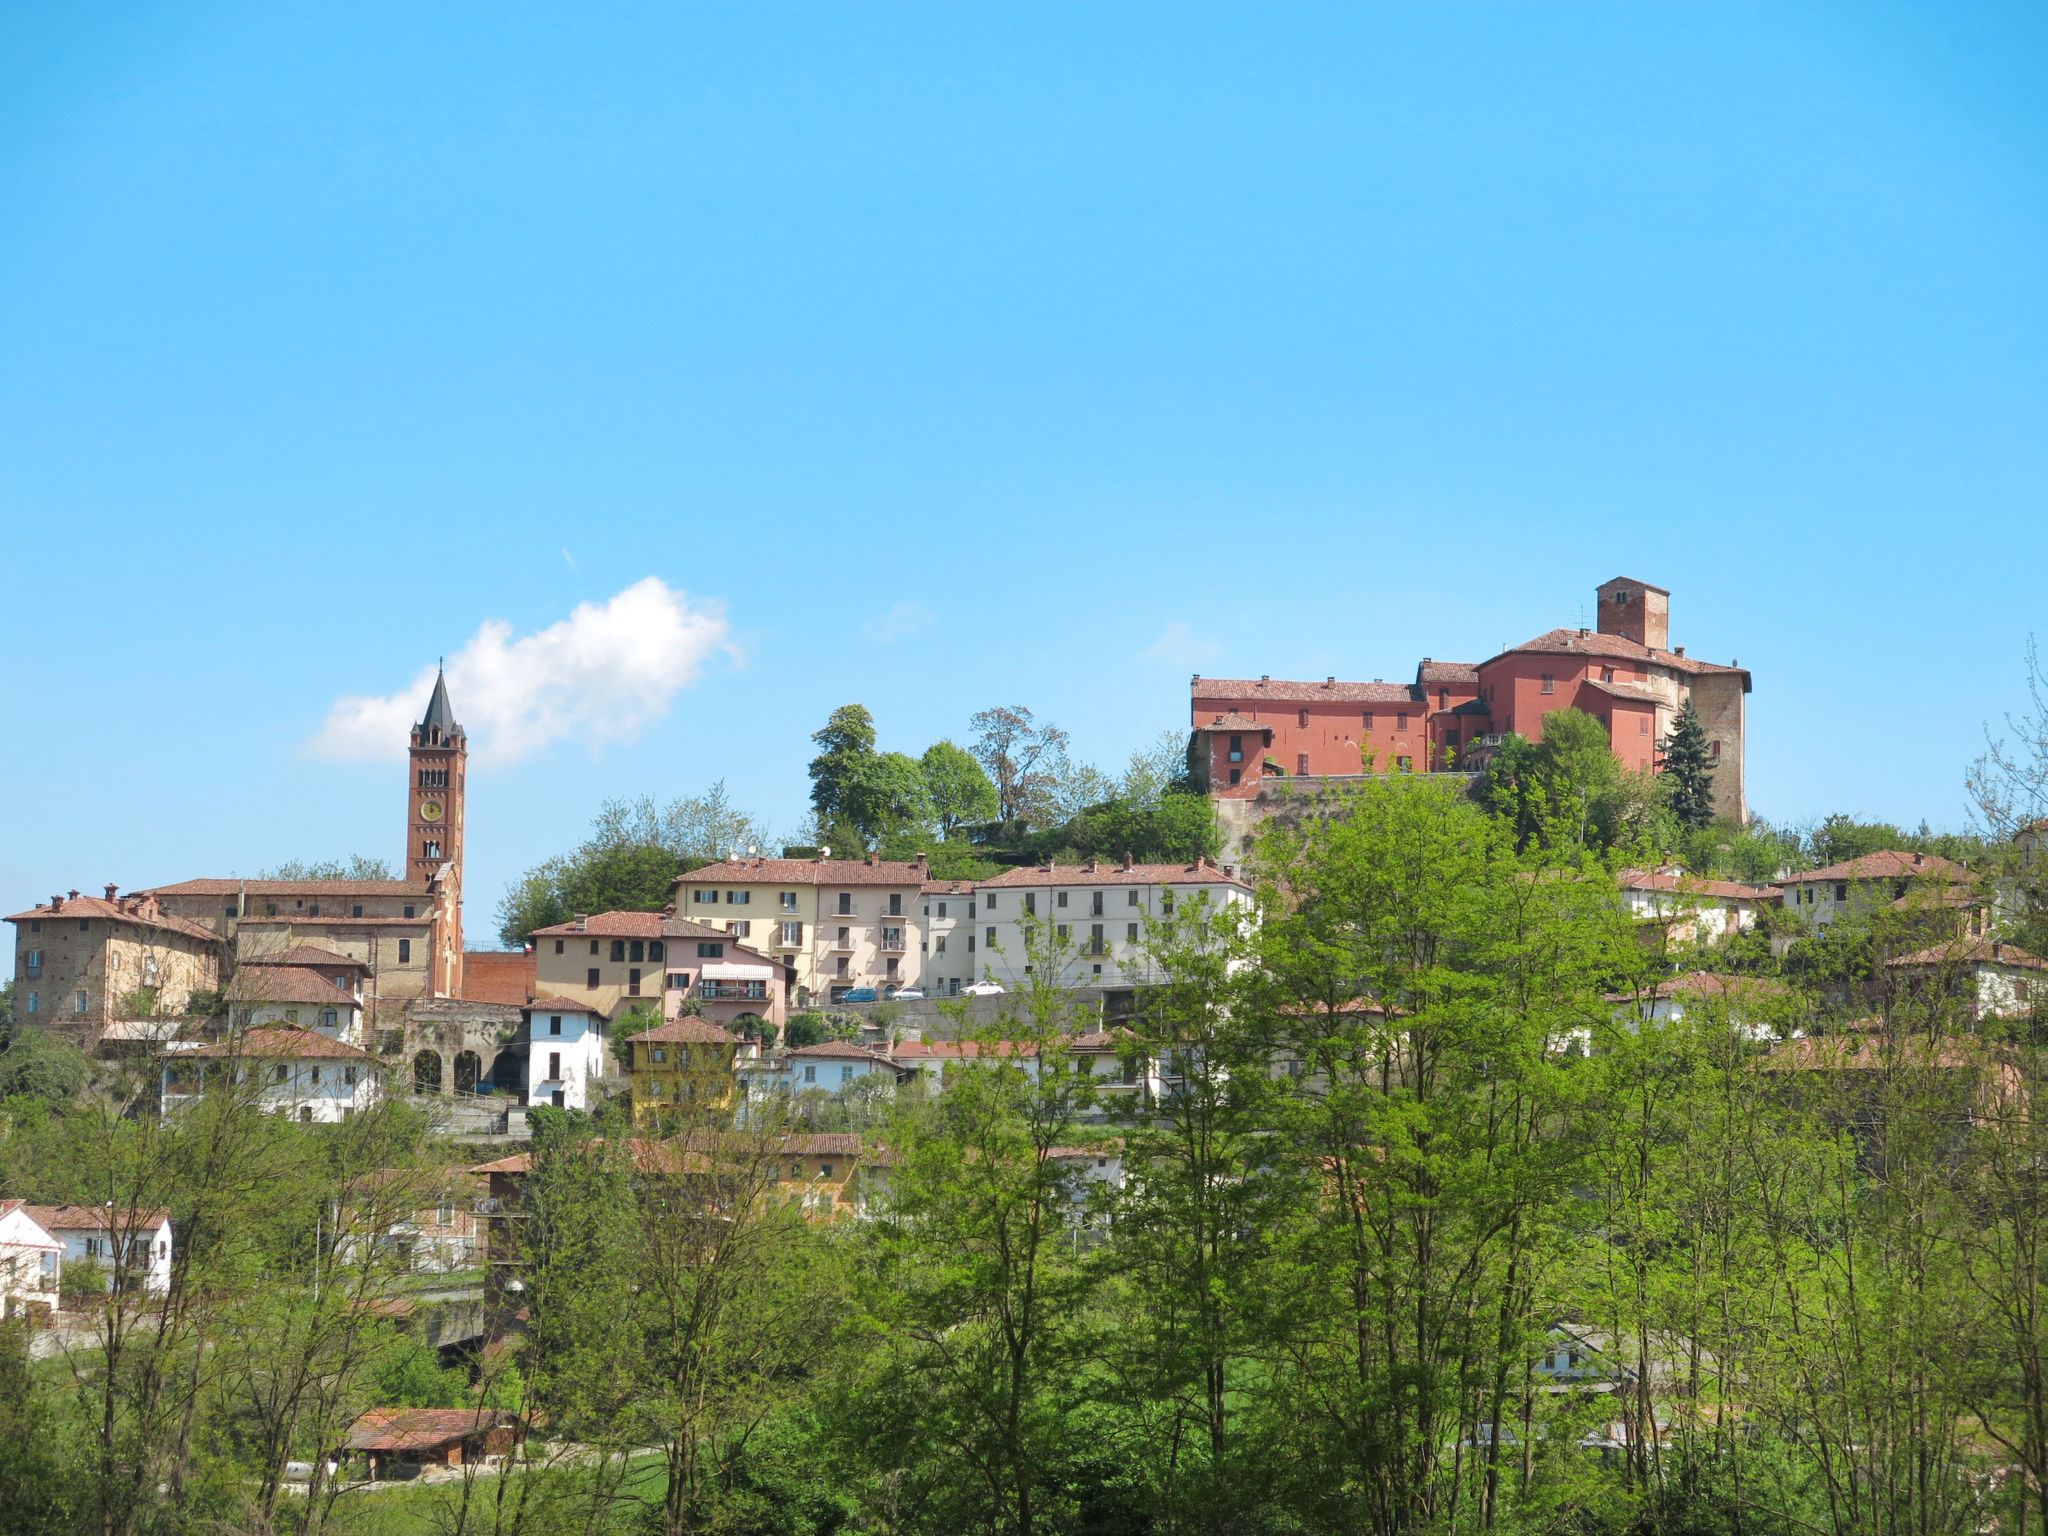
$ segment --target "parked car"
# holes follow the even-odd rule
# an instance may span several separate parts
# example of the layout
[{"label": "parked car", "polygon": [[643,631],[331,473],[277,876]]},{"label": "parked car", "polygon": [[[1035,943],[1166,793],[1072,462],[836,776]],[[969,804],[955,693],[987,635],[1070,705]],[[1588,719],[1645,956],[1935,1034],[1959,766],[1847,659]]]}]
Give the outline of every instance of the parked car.
[{"label": "parked car", "polygon": [[841,996],[837,1001],[843,1004],[856,1004],[873,1003],[879,1000],[876,989],[872,987],[860,987],[851,989]]},{"label": "parked car", "polygon": [[894,991],[891,995],[894,1000],[923,1000],[926,996],[924,990],[918,987],[909,987]]},{"label": "parked car", "polygon": [[962,995],[973,996],[995,996],[1004,995],[1006,989],[997,982],[986,980],[968,984],[961,989]]}]

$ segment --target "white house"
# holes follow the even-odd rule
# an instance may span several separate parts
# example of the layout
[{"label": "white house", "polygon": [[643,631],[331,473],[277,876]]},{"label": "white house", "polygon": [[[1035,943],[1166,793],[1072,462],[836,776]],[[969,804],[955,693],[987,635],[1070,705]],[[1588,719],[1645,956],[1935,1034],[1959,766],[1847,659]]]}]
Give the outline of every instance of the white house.
[{"label": "white house", "polygon": [[38,1223],[24,1200],[0,1200],[0,1318],[7,1320],[44,1315],[56,1309],[59,1298],[59,1274],[65,1245]]},{"label": "white house", "polygon": [[609,1075],[608,1045],[601,1020],[588,1006],[562,997],[546,997],[531,1002],[525,1009],[528,1043],[526,1104],[589,1109],[603,1098],[602,1080]]},{"label": "white house", "polygon": [[893,1084],[897,1070],[889,1058],[875,1050],[844,1041],[828,1041],[815,1045],[797,1048],[762,1063],[751,1076],[756,1087],[753,1091],[797,1093],[818,1090],[836,1092],[863,1078],[877,1074],[886,1075]]},{"label": "white house", "polygon": [[963,986],[978,979],[975,918],[978,904],[973,881],[928,881],[921,892],[923,926],[918,983],[929,997],[958,996]]},{"label": "white house", "polygon": [[1945,893],[1946,888],[1970,884],[1974,878],[1966,868],[1940,856],[1885,850],[1819,869],[1789,873],[1778,878],[1784,908],[1801,919],[1808,930],[1822,934],[1834,920],[1851,912],[1896,903],[1920,887],[1932,898]]},{"label": "white house", "polygon": [[1252,907],[1253,889],[1234,869],[1202,859],[1190,864],[1144,865],[1091,860],[1083,864],[1012,869],[993,879],[976,883],[977,975],[1014,986],[1037,964],[1028,953],[1027,935],[1034,932],[1059,955],[1067,984],[1115,986],[1155,980],[1143,948],[1152,925],[1165,915],[1205,902],[1216,908]]},{"label": "white house", "polygon": [[168,1289],[173,1255],[171,1222],[167,1211],[133,1212],[109,1206],[48,1206],[26,1205],[21,1207],[33,1224],[60,1246],[56,1267],[83,1261],[99,1265],[120,1285],[160,1293]]},{"label": "white house", "polygon": [[[1682,1020],[1689,1008],[1724,1004],[1729,1023],[1752,1039],[1765,1040],[1778,1038],[1778,1024],[1795,1006],[1798,996],[1792,988],[1771,979],[1697,972],[1663,979],[1642,991],[1608,994],[1605,1000],[1615,1007],[1616,1021],[1624,1023]],[[1578,1032],[1582,1045],[1590,1045],[1590,1030]]]},{"label": "white house", "polygon": [[228,1040],[205,1046],[166,1062],[163,1069],[163,1110],[168,1115],[188,1106],[224,1080],[254,1088],[261,1109],[306,1123],[337,1122],[374,1105],[382,1091],[379,1061],[368,1052],[310,1028],[288,1026],[245,1030]]},{"label": "white house", "polygon": [[894,1065],[903,1075],[916,1074],[931,1092],[942,1091],[949,1076],[962,1064],[1004,1059],[1012,1061],[1035,1081],[1039,1068],[1038,1048],[1033,1042],[1001,1040],[990,1042],[970,1040],[920,1040],[899,1042],[890,1053]]},{"label": "white house", "polygon": [[239,1030],[278,1026],[311,1028],[331,1038],[355,1045],[363,1043],[363,978],[370,972],[366,963],[312,946],[298,946],[278,954],[250,958],[240,965],[226,991],[232,1025]]},{"label": "white house", "polygon": [[1664,924],[1671,939],[1681,943],[1701,942],[1712,945],[1753,927],[1762,909],[1777,904],[1783,894],[1778,887],[1708,879],[1692,875],[1679,866],[1669,865],[1647,870],[1630,869],[1616,872],[1624,906],[1634,920]]},{"label": "white house", "polygon": [[2015,946],[1988,940],[1959,939],[1887,962],[1887,968],[1911,990],[1960,998],[1969,1006],[1972,1018],[2024,1016],[2048,1000],[2048,961]]}]

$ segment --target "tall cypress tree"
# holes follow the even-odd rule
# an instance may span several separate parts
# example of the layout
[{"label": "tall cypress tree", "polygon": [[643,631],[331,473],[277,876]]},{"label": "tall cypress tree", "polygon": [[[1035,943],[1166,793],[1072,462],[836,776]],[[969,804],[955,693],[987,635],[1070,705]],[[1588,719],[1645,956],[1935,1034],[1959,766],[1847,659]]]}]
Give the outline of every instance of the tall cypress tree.
[{"label": "tall cypress tree", "polygon": [[1712,782],[1714,767],[1704,729],[1691,700],[1688,696],[1670,735],[1659,744],[1664,757],[1663,774],[1668,790],[1670,807],[1679,821],[1690,829],[1707,826],[1713,818]]}]

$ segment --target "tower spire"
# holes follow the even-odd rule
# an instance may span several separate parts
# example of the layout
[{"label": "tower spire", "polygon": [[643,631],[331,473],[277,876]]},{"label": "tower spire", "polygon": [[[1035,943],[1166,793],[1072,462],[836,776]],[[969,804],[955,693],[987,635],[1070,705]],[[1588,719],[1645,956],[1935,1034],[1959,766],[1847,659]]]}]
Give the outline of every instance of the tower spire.
[{"label": "tower spire", "polygon": [[454,718],[446,687],[444,671],[437,670],[436,682],[424,715],[418,729],[430,740],[434,740],[433,731],[438,727],[441,741],[460,732],[460,727]]}]

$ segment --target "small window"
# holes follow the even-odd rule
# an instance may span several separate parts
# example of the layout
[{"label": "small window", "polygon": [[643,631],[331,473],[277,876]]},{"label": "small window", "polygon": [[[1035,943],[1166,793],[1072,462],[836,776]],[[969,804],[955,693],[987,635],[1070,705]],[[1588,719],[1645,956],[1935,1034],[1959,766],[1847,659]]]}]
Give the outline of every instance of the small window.
[{"label": "small window", "polygon": [[996,930],[992,925],[986,929],[986,941],[992,948],[996,943]]},{"label": "small window", "polygon": [[364,907],[360,904],[353,904],[351,912],[351,916],[358,919],[362,918],[364,914]]},{"label": "small window", "polygon": [[1402,755],[1395,758],[1397,770],[1404,773],[1413,771],[1413,756]]},{"label": "small window", "polygon": [[797,910],[797,893],[793,891],[780,892],[780,907],[782,911],[793,912]]},{"label": "small window", "polygon": [[338,1026],[339,1022],[338,1010],[330,1008],[322,1010],[321,1022],[324,1027],[333,1028]]},{"label": "small window", "polygon": [[586,989],[597,989],[600,984],[600,970],[594,967],[588,969],[586,973]]},{"label": "small window", "polygon": [[888,915],[899,916],[903,914],[902,899],[901,893],[891,893],[889,897]]},{"label": "small window", "polygon": [[634,940],[630,944],[630,951],[629,958],[635,962],[642,962],[646,957],[644,941]]},{"label": "small window", "polygon": [[1611,667],[1603,667],[1601,670],[1601,681],[1608,683],[1612,683],[1615,679],[1614,669]]},{"label": "small window", "polygon": [[687,973],[668,973],[666,982],[667,990],[686,990],[688,983]]},{"label": "small window", "polygon": [[1553,674],[1545,673],[1541,675],[1541,693],[1546,695],[1555,693],[1555,679]]},{"label": "small window", "polygon": [[560,1015],[551,1015],[549,1019],[549,1034],[557,1036],[561,1035],[563,1031],[563,1021]]},{"label": "small window", "polygon": [[726,895],[726,902],[730,905],[744,905],[750,903],[750,891],[742,890],[727,890]]},{"label": "small window", "polygon": [[1639,716],[1639,736],[1646,736],[1650,734],[1649,725],[1650,727],[1649,717],[1645,716]]},{"label": "small window", "polygon": [[[984,911],[991,913],[996,909],[997,901],[997,893],[991,892],[985,892],[980,899]],[[970,902],[969,917],[975,916],[974,903]]]},{"label": "small window", "polygon": [[398,958],[400,964],[409,964],[411,960],[412,941],[408,939],[400,939],[398,943]]},{"label": "small window", "polygon": [[27,1012],[31,1014],[40,1013],[40,993],[32,991],[27,996]]},{"label": "small window", "polygon": [[1304,729],[1308,727],[1309,723],[1309,712],[1305,709],[1298,710],[1298,727]]},{"label": "small window", "polygon": [[725,946],[721,943],[715,942],[698,942],[697,947],[698,958],[722,958]]},{"label": "small window", "polygon": [[611,941],[609,958],[614,962],[624,962],[626,958],[626,945],[624,940],[615,940]]},{"label": "small window", "polygon": [[1229,761],[1235,763],[1243,761],[1243,740],[1241,735],[1232,734],[1229,738]]},{"label": "small window", "polygon": [[1374,728],[1375,719],[1373,711],[1365,711],[1362,718],[1364,729],[1369,732]]},{"label": "small window", "polygon": [[1297,775],[1307,775],[1309,771],[1309,754],[1300,752],[1297,756]]},{"label": "small window", "polygon": [[942,901],[937,904],[937,916],[941,919],[947,918],[947,903]]},{"label": "small window", "polygon": [[1835,902],[1845,904],[1848,899],[1848,887],[1846,882],[1838,882],[1835,886]]},{"label": "small window", "polygon": [[595,939],[589,940],[589,954],[596,957],[600,952],[600,942]]},{"label": "small window", "polygon": [[1409,722],[1408,714],[1405,710],[1397,713],[1397,730],[1404,731],[1408,728]]},{"label": "small window", "polygon": [[628,995],[636,996],[640,995],[642,971],[636,968],[628,971]]},{"label": "small window", "polygon": [[1722,743],[1719,739],[1715,739],[1710,744],[1710,753],[1713,758],[1718,759],[1721,754]]},{"label": "small window", "polygon": [[1139,924],[1136,922],[1131,922],[1127,924],[1127,940],[1131,942],[1136,942],[1139,937]]},{"label": "small window", "polygon": [[664,1047],[656,1046],[651,1049],[651,1057],[654,1063],[661,1064],[666,1062],[666,1051]]},{"label": "small window", "polygon": [[852,897],[850,892],[838,892],[837,915],[852,915]]},{"label": "small window", "polygon": [[554,952],[558,955],[563,954],[565,950],[565,941],[559,938],[554,941]]},{"label": "small window", "polygon": [[1065,908],[1068,904],[1068,892],[1062,890],[1057,893],[1056,898],[1056,906],[1060,908]]},{"label": "small window", "polygon": [[1101,916],[1104,912],[1104,892],[1092,892],[1090,916]]},{"label": "small window", "polygon": [[402,916],[410,920],[416,916],[416,910],[414,906],[410,905],[405,905],[402,910]]},{"label": "small window", "polygon": [[75,1005],[73,1010],[77,1013],[82,1014],[88,1011],[88,993],[84,990],[78,990],[75,995]]},{"label": "small window", "polygon": [[1447,688],[1440,688],[1438,706],[1440,710],[1445,710],[1449,708],[1449,692]]},{"label": "small window", "polygon": [[1036,916],[1036,892],[1025,892],[1024,897],[1024,911],[1027,916]]},{"label": "small window", "polygon": [[806,1064],[804,1068],[804,1081],[808,1083],[814,1083],[816,1080],[816,1068],[815,1064]]},{"label": "small window", "polygon": [[1242,770],[1236,768],[1232,768],[1229,773],[1229,784],[1236,785],[1240,783],[1242,775]]},{"label": "small window", "polygon": [[650,940],[647,944],[646,957],[648,961],[659,963],[665,959],[665,947],[663,941],[657,940]]},{"label": "small window", "polygon": [[1066,941],[1069,937],[1069,926],[1065,924],[1058,924],[1056,927],[1056,936],[1059,941]]}]

